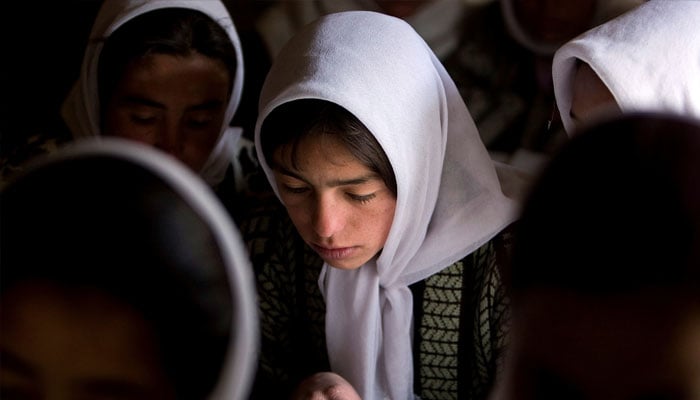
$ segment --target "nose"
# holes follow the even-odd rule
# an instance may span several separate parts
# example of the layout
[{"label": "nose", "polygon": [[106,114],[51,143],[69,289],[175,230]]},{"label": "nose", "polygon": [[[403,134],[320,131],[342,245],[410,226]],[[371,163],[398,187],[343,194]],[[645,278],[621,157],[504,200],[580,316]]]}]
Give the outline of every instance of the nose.
[{"label": "nose", "polygon": [[162,122],[158,128],[156,147],[165,152],[170,154],[178,159],[182,159],[182,151],[184,147],[184,139],[181,133],[180,124],[177,119],[167,118]]},{"label": "nose", "polygon": [[321,238],[330,238],[344,228],[346,219],[345,214],[342,206],[330,196],[326,195],[327,196],[320,196],[316,199],[315,204],[312,225],[313,223],[314,232]]}]

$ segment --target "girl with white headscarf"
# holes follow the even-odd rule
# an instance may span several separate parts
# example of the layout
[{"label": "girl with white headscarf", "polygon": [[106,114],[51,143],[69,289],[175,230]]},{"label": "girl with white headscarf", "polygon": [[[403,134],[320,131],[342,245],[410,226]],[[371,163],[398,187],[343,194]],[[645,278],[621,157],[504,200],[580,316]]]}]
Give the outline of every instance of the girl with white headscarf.
[{"label": "girl with white headscarf", "polygon": [[[566,131],[570,134],[576,129],[576,119],[584,119],[589,110],[594,111],[592,117],[615,110],[623,112],[641,111],[664,112],[700,118],[700,31],[697,26],[700,19],[700,2],[687,0],[673,1],[651,0],[616,18],[586,32],[562,46],[555,54],[552,69],[556,102]],[[592,110],[602,104],[604,109]]]},{"label": "girl with white headscarf", "polygon": [[[176,156],[197,172],[211,185],[217,187],[228,176],[233,174],[238,190],[243,190],[243,173],[238,159],[243,150],[251,148],[253,144],[241,137],[241,128],[229,126],[241,99],[244,71],[241,44],[232,19],[223,3],[217,0],[106,0],[99,11],[92,29],[78,80],[63,104],[62,113],[65,122],[75,138],[108,135],[126,136],[155,146]],[[202,68],[202,60],[213,64],[201,76],[183,75],[170,80],[150,93],[146,93],[142,81],[127,87],[132,75],[150,73],[145,79],[146,83],[158,82],[156,56],[171,55],[175,61],[161,69],[173,73],[178,65],[191,65],[196,60]],[[121,120],[113,116],[120,112],[127,115],[130,124],[125,127],[116,124]],[[205,20],[186,19],[183,10],[200,13]],[[171,94],[162,91],[186,85],[190,91]],[[166,23],[166,13],[170,13],[172,22]],[[175,12],[180,12],[182,16],[171,16]],[[175,103],[177,99],[188,104]],[[220,81],[211,81],[220,76]]]},{"label": "girl with white headscarf", "polygon": [[[308,374],[329,369],[349,382],[363,399],[403,399],[444,397],[473,398],[484,396],[492,380],[503,337],[501,324],[505,308],[497,266],[510,224],[515,221],[519,183],[513,171],[496,165],[490,158],[454,83],[423,39],[404,20],[363,10],[330,14],[303,28],[282,50],[263,84],[255,140],[261,165],[294,224],[255,214],[244,228],[258,276],[262,315],[263,347],[258,382],[258,396],[285,395]],[[356,157],[358,147],[341,138],[349,132],[335,128],[331,119],[305,132],[315,121],[304,119],[316,111],[307,107],[313,103],[343,112],[355,119],[353,131],[366,132],[376,144],[374,158],[385,158],[389,167],[382,169],[382,163]],[[357,258],[370,236],[378,250]],[[363,223],[330,232],[331,227],[355,219]],[[380,201],[387,211],[362,220]],[[329,155],[346,157],[326,160],[327,164],[308,164]],[[354,167],[360,176],[345,173]],[[318,176],[330,179],[316,185]],[[297,201],[311,208],[297,207]]]}]

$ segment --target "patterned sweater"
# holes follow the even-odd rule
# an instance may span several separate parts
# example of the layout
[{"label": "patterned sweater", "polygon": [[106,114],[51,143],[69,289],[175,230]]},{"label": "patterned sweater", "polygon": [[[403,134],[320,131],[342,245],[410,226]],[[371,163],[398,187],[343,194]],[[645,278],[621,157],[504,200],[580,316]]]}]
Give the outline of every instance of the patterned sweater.
[{"label": "patterned sweater", "polygon": [[[493,383],[506,340],[508,304],[500,278],[499,263],[507,262],[512,236],[510,227],[468,256],[410,287],[414,297],[414,391],[423,399],[485,399]],[[318,279],[323,262],[300,238],[282,206],[277,203],[272,207],[263,207],[251,213],[241,226],[256,273],[261,317],[261,353],[256,382],[251,399],[287,399],[296,385],[304,378],[316,372],[330,370],[326,351],[324,330],[325,306],[318,284]]]}]

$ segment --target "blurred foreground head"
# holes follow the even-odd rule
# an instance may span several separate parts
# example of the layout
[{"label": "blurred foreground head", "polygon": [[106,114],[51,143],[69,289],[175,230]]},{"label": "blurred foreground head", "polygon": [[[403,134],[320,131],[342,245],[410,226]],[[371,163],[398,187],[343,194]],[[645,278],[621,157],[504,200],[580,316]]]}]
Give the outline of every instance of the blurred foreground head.
[{"label": "blurred foreground head", "polygon": [[73,145],[35,163],[0,191],[1,253],[0,389],[4,398],[75,398],[164,399],[245,398],[255,363],[257,340],[257,323],[249,262],[237,230],[209,187],[183,165],[163,153],[138,143],[110,139]]},{"label": "blurred foreground head", "polygon": [[512,343],[503,376],[493,399],[700,399],[700,157],[700,125],[698,121],[656,114],[635,114],[596,124],[572,139],[551,162],[534,187],[524,208],[513,256],[513,264],[507,278],[513,301]]}]

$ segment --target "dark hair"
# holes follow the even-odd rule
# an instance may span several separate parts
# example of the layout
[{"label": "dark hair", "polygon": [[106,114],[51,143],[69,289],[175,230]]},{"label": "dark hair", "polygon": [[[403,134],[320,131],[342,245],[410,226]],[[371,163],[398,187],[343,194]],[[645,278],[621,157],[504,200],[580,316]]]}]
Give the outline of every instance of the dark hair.
[{"label": "dark hair", "polygon": [[396,179],[392,168],[387,156],[374,136],[354,115],[342,107],[334,103],[316,99],[301,99],[282,104],[273,110],[266,118],[261,128],[260,139],[263,154],[268,163],[272,164],[274,150],[282,146],[292,146],[292,162],[295,166],[299,155],[297,149],[298,143],[302,138],[314,135],[332,135],[342,141],[352,155],[371,170],[380,176],[389,190],[396,196],[397,190]]},{"label": "dark hair", "polygon": [[182,8],[167,8],[154,10],[138,16],[126,22],[105,40],[98,64],[98,87],[100,104],[105,105],[118,85],[125,70],[131,62],[155,54],[166,54],[176,56],[186,56],[197,53],[222,62],[228,70],[230,78],[229,92],[233,84],[237,63],[235,49],[226,31],[214,20],[200,11]]},{"label": "dark hair", "polygon": [[205,399],[218,381],[228,347],[233,308],[226,270],[217,242],[205,221],[169,186],[146,169],[123,160],[97,156],[63,160],[35,169],[11,182],[0,193],[0,294],[21,282],[38,280],[52,282],[68,289],[97,288],[138,310],[152,326],[158,340],[163,366],[181,399]]},{"label": "dark hair", "polygon": [[524,206],[522,216],[517,229],[512,268],[505,276],[514,292],[534,287],[556,287],[586,293],[620,293],[655,287],[688,287],[697,292],[700,281],[700,124],[694,121],[658,114],[632,114],[592,126],[575,136],[552,160],[534,186]]}]

